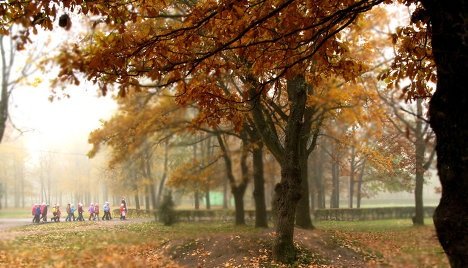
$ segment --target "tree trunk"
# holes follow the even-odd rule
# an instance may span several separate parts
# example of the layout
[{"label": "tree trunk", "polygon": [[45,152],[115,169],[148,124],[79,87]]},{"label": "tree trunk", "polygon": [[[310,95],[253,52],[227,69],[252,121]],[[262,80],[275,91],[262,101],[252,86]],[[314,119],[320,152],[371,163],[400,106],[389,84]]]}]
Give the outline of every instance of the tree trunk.
[{"label": "tree trunk", "polygon": [[245,225],[245,216],[243,200],[248,181],[248,168],[246,159],[248,154],[247,147],[247,134],[244,129],[241,133],[242,144],[241,153],[241,158],[240,162],[241,166],[241,174],[242,178],[240,182],[236,183],[232,167],[232,161],[229,155],[229,153],[221,134],[217,133],[218,142],[223,153],[223,158],[225,163],[226,169],[226,174],[231,188],[231,192],[234,196],[235,206],[235,216],[236,214],[235,223],[237,225]]},{"label": "tree trunk", "polygon": [[229,182],[227,178],[225,181],[224,179],[223,190],[223,209],[228,209],[229,200],[228,195],[228,186]]},{"label": "tree trunk", "polygon": [[[0,142],[2,141],[5,131],[6,127],[6,123],[8,119],[9,107],[9,97],[10,95],[8,91],[8,85],[10,78],[10,73],[12,65],[11,58],[9,65],[6,61],[6,55],[3,43],[3,34],[0,38],[0,47],[2,66],[2,71],[1,69],[2,77],[1,76],[2,83],[1,88],[0,111]],[[9,48],[12,50],[15,48]],[[13,56],[13,54],[10,55]]]},{"label": "tree trunk", "polygon": [[339,165],[336,160],[332,160],[332,192],[330,200],[330,208],[339,208],[339,199],[340,201],[339,195],[340,191],[339,172]]},{"label": "tree trunk", "polygon": [[245,217],[244,202],[243,198],[245,193],[246,187],[246,185],[241,185],[243,186],[235,187],[232,191],[234,197],[235,209],[235,225],[245,225]]},{"label": "tree trunk", "polygon": [[366,162],[365,158],[361,166],[361,169],[360,174],[358,178],[357,193],[356,200],[357,198],[356,207],[359,208],[361,207],[362,191],[362,186],[364,173]]},{"label": "tree trunk", "polygon": [[145,185],[145,210],[148,211],[150,210],[150,196],[151,194],[149,188],[150,185],[146,184],[148,185]]},{"label": "tree trunk", "polygon": [[166,140],[164,146],[165,146],[164,157],[164,168],[162,176],[160,182],[158,190],[157,198],[155,203],[158,205],[160,204],[160,201],[163,193],[165,182],[167,178],[168,166],[168,158],[169,144],[169,140]]},{"label": "tree trunk", "polygon": [[205,193],[206,209],[209,210],[211,209],[210,192],[209,186],[208,188],[205,192]]},{"label": "tree trunk", "polygon": [[255,202],[255,227],[260,228],[267,228],[268,226],[266,207],[265,198],[265,184],[264,180],[263,159],[263,145],[261,142],[257,142],[256,146],[254,148],[252,153],[253,157],[253,169],[254,189],[253,194]]},{"label": "tree trunk", "polygon": [[135,206],[138,211],[140,208],[140,203],[138,190],[136,190],[134,198],[135,200]]},{"label": "tree trunk", "polygon": [[314,175],[315,173],[314,180],[316,185],[317,197],[317,207],[320,208],[325,208],[326,206],[325,193],[325,189],[323,179],[323,166],[325,155],[324,156],[325,150],[321,149],[316,153],[319,154],[315,156],[314,163]]},{"label": "tree trunk", "polygon": [[285,131],[284,152],[284,156],[280,162],[281,168],[281,181],[275,187],[275,205],[277,210],[276,237],[273,248],[272,254],[274,259],[281,262],[286,263],[294,261],[296,257],[296,252],[293,241],[294,229],[295,212],[297,204],[301,196],[301,172],[299,162],[300,154],[299,150],[301,129],[307,95],[306,84],[304,76],[297,76],[287,81],[287,85],[288,97],[290,105],[290,112]]},{"label": "tree trunk", "polygon": [[356,156],[355,152],[355,148],[353,145],[351,148],[351,160],[350,167],[349,186],[349,208],[353,208],[354,195],[354,191],[355,185],[354,187],[355,182],[354,178],[355,174]]},{"label": "tree trunk", "polygon": [[200,203],[199,199],[200,199],[199,195],[199,191],[197,190],[195,190],[194,193],[194,206],[195,210],[199,210],[200,208]]},{"label": "tree trunk", "polygon": [[425,142],[424,139],[422,116],[422,99],[418,97],[417,102],[417,112],[415,134],[416,139],[415,144],[416,159],[415,186],[415,215],[413,218],[413,225],[424,225],[424,219],[423,196],[424,172],[425,172],[424,167]]},{"label": "tree trunk", "polygon": [[447,256],[452,267],[468,267],[468,146],[468,122],[467,118],[468,96],[468,91],[466,87],[468,83],[468,44],[466,36],[468,30],[467,17],[468,13],[466,0],[443,1],[422,1],[431,19],[432,29],[432,46],[438,74],[437,88],[431,100],[429,110],[431,126],[436,135],[437,166],[442,187],[442,196],[434,214],[434,222],[439,240]]},{"label": "tree trunk", "polygon": [[[308,174],[308,167],[307,165],[308,155],[301,152],[300,156],[299,161],[301,177],[301,197],[297,205],[296,212],[296,225],[302,228],[307,229],[313,229],[313,227],[310,215],[309,193]],[[307,144],[301,144],[304,145],[300,147],[300,151],[305,150]]]}]

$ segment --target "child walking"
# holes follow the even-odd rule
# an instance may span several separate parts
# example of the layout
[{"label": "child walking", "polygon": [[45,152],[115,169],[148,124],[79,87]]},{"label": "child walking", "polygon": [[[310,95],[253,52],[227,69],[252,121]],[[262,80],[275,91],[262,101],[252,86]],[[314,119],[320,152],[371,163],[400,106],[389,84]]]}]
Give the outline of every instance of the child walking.
[{"label": "child walking", "polygon": [[99,213],[100,213],[99,208],[99,204],[97,203],[95,203],[94,208],[94,220],[98,220],[98,221],[100,220]]},{"label": "child walking", "polygon": [[124,204],[122,203],[120,207],[120,220],[125,220],[126,214],[126,210]]},{"label": "child walking", "polygon": [[78,203],[78,215],[79,213],[77,220],[80,221],[84,221],[83,214],[83,205],[82,203]]},{"label": "child walking", "polygon": [[89,221],[91,221],[91,219],[95,220],[95,214],[94,216],[95,210],[95,208],[94,203],[91,203],[88,209],[89,215]]},{"label": "child walking", "polygon": [[112,218],[110,212],[110,207],[109,202],[106,201],[103,207],[104,213],[104,214],[102,218],[102,220],[111,220]]}]

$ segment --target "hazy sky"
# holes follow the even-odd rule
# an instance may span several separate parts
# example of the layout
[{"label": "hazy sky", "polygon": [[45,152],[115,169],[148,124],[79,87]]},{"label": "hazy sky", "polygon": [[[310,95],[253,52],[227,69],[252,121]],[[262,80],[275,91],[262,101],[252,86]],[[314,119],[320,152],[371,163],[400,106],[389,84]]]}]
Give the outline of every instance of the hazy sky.
[{"label": "hazy sky", "polygon": [[48,99],[51,93],[46,82],[44,82],[36,88],[30,87],[21,87],[15,90],[11,100],[11,118],[16,127],[25,132],[21,135],[18,134],[13,136],[22,142],[24,147],[28,148],[33,159],[37,157],[41,152],[49,151],[69,153],[86,153],[90,148],[87,142],[89,132],[99,127],[101,119],[108,119],[116,108],[115,102],[109,97],[99,97],[95,88],[88,83],[84,83],[79,87],[69,87],[67,91],[70,95],[70,98],[64,98],[50,102]]},{"label": "hazy sky", "polygon": [[[13,124],[24,132],[22,135],[17,134],[13,135],[14,139],[22,142],[30,151],[32,158],[43,151],[53,151],[71,153],[86,153],[91,147],[87,145],[88,133],[100,126],[100,119],[108,119],[116,109],[116,105],[110,97],[98,97],[98,93],[92,83],[84,81],[78,86],[67,86],[66,92],[71,98],[64,98],[50,102],[49,97],[51,93],[49,82],[58,72],[58,68],[48,69],[46,73],[36,72],[29,77],[28,81],[42,80],[37,86],[20,85],[14,91],[10,100],[10,113]],[[58,27],[51,32],[45,32],[40,30],[38,35],[32,35],[33,42],[30,46],[28,51],[23,51],[16,55],[14,71],[18,72],[26,60],[26,55],[29,51],[40,52],[43,56],[50,56],[49,52],[53,52],[65,39],[77,39],[80,35],[79,23],[75,23],[70,31],[66,31]],[[62,92],[58,90],[58,96],[62,96]],[[14,73],[13,77],[19,75]]]}]

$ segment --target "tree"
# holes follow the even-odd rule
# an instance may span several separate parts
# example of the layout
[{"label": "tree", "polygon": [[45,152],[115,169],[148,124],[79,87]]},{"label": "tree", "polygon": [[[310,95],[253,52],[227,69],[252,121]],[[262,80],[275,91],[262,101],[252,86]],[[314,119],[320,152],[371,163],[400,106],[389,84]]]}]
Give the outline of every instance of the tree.
[{"label": "tree", "polygon": [[429,20],[432,48],[434,59],[437,69],[437,87],[431,99],[429,109],[430,124],[436,135],[437,166],[442,187],[442,197],[434,215],[434,222],[439,240],[447,255],[452,267],[468,267],[468,233],[467,229],[468,223],[468,201],[466,197],[468,193],[468,122],[466,118],[468,103],[468,91],[466,91],[468,66],[468,45],[464,37],[468,26],[467,21],[468,12],[466,2],[460,0],[448,2],[432,0],[422,1],[424,7],[423,11]]},{"label": "tree", "polygon": [[4,35],[0,35],[0,46],[1,68],[1,74],[0,113],[0,142],[2,142],[5,132],[7,126],[7,122],[9,118],[9,105],[10,97],[14,89],[26,78],[35,71],[35,67],[33,64],[36,59],[30,56],[23,64],[19,72],[14,70],[15,64],[15,60],[18,55],[18,48],[22,47],[14,38],[13,26],[10,26],[5,30],[10,37]]},{"label": "tree", "polygon": [[[263,85],[278,81],[282,77],[287,77],[291,92],[290,101],[302,103],[301,71],[290,71],[314,55],[321,46],[352,22],[358,13],[365,12],[384,1],[340,1],[314,6],[291,1],[282,1],[274,5],[268,1],[253,4],[238,2],[227,5],[216,2],[206,2],[195,5],[172,2],[164,2],[150,8],[138,2],[126,5],[126,10],[120,5],[111,5],[99,2],[66,1],[62,4],[66,8],[81,8],[80,12],[104,16],[108,23],[106,27],[114,29],[121,34],[108,30],[108,36],[97,35],[97,44],[106,44],[106,48],[82,50],[72,45],[73,54],[65,54],[59,59],[65,80],[78,81],[72,70],[84,72],[89,79],[99,79],[104,92],[108,83],[119,83],[122,95],[133,85],[139,84],[134,75],[145,75],[159,85],[178,82],[179,92],[194,93],[202,105],[213,106],[213,98],[220,100],[218,92],[213,83],[204,88],[209,90],[202,93],[200,83],[187,84],[185,79],[189,77],[198,82],[205,80],[193,78],[205,77],[223,68],[212,68],[231,64],[213,56],[231,52],[244,56],[261,79]],[[429,112],[431,125],[436,135],[438,167],[442,185],[442,198],[434,217],[439,239],[453,266],[467,266],[467,201],[465,197],[468,192],[467,173],[467,123],[465,119],[468,96],[465,89],[467,45],[463,38],[466,31],[466,5],[460,0],[448,3],[434,0],[422,0],[425,10],[419,9],[417,15],[430,20],[433,52],[437,69],[437,88],[431,100]],[[44,1],[37,4],[26,2],[18,2],[13,5],[4,4],[3,21],[21,23],[28,29],[36,25],[51,29],[57,1]],[[276,260],[287,261],[292,255],[292,225],[287,211],[279,217],[289,228],[279,230],[274,253]],[[299,121],[294,116],[286,128],[292,136],[285,138],[286,157],[296,159],[296,154],[289,151],[296,143],[291,140],[300,128]],[[287,167],[283,171],[284,182],[292,182],[291,189],[296,189],[297,167]],[[303,107],[293,106],[290,113],[298,117],[303,113]],[[184,94],[180,99],[181,103],[192,98],[194,94]],[[163,23],[176,16],[180,21]],[[307,12],[307,8],[316,8],[317,12]],[[287,48],[302,48],[294,53]],[[283,183],[278,186],[278,191],[288,185]],[[293,193],[290,198],[294,200],[298,197]],[[178,14],[171,14],[170,10],[177,10]],[[230,116],[229,112],[225,112],[222,116]],[[287,246],[280,251],[281,244]],[[139,34],[133,37],[137,28]]]}]

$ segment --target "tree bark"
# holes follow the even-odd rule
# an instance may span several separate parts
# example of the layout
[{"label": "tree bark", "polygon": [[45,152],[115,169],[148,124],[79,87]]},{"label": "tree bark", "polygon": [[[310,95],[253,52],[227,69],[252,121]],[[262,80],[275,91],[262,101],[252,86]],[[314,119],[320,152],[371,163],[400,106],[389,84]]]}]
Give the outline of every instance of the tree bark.
[{"label": "tree bark", "polygon": [[209,210],[211,209],[210,194],[210,190],[208,186],[205,192],[205,199],[206,209]]},{"label": "tree bark", "polygon": [[[168,160],[169,144],[169,140],[165,140],[164,147],[164,168],[159,185],[158,192],[156,199],[156,206],[160,204],[160,201],[163,193],[165,182],[167,178],[168,166]],[[153,189],[154,191],[154,186]]]},{"label": "tree bark", "polygon": [[437,166],[442,188],[442,196],[433,216],[438,238],[447,256],[452,267],[468,267],[468,146],[468,122],[467,118],[468,98],[468,91],[466,87],[468,83],[468,44],[466,34],[468,30],[467,17],[468,13],[466,1],[462,0],[446,1],[426,0],[422,2],[427,10],[431,20],[432,32],[432,46],[438,74],[437,88],[430,102],[429,114],[431,126],[436,135]]},{"label": "tree bark", "polygon": [[140,203],[139,196],[137,188],[134,196],[135,202],[135,206],[138,211],[140,208]]},{"label": "tree bark", "polygon": [[332,159],[332,192],[330,200],[330,208],[339,208],[339,204],[340,196],[339,198],[340,191],[339,172],[339,165],[336,160]]},{"label": "tree bark", "polygon": [[[308,161],[308,155],[301,153],[299,160],[301,179],[301,197],[297,205],[296,212],[296,225],[302,228],[307,229],[312,229],[314,228],[311,220],[310,213],[309,193],[308,172],[307,159]],[[301,145],[300,150],[305,150],[306,143]]]},{"label": "tree bark", "polygon": [[355,181],[354,176],[355,178],[355,174],[356,158],[355,148],[353,145],[351,148],[351,160],[350,167],[349,186],[349,208],[353,208]]},{"label": "tree bark", "polygon": [[253,157],[253,169],[254,189],[253,194],[255,202],[255,227],[260,228],[267,228],[268,226],[266,207],[265,198],[265,184],[264,180],[263,159],[263,144],[258,141],[252,153]]},{"label": "tree bark", "polygon": [[150,210],[150,194],[149,185],[145,185],[145,210],[148,211]]},{"label": "tree bark", "polygon": [[324,161],[325,154],[324,156],[325,151],[323,149],[319,149],[316,154],[314,160],[314,180],[316,188],[317,194],[317,207],[320,208],[325,208],[326,206],[325,193],[325,189],[323,179],[323,164],[325,160]]},{"label": "tree bark", "polygon": [[278,261],[285,263],[292,262],[296,257],[296,252],[293,241],[295,213],[297,204],[301,196],[301,174],[299,162],[299,143],[303,117],[305,109],[305,104],[307,98],[305,76],[297,76],[287,81],[287,85],[288,97],[290,105],[290,112],[285,132],[284,151],[284,156],[280,162],[281,170],[281,180],[275,187],[275,205],[277,209],[276,237],[273,248],[273,258]]},{"label": "tree bark", "polygon": [[362,191],[362,187],[364,172],[366,163],[366,159],[364,159],[362,164],[361,166],[361,170],[358,179],[357,190],[356,203],[356,207],[359,208],[361,207]]},{"label": "tree bark", "polygon": [[200,203],[199,198],[200,200],[199,192],[200,191],[196,190],[194,192],[194,208],[195,210],[199,210],[200,208]]},{"label": "tree bark", "polygon": [[246,159],[248,154],[247,145],[248,144],[246,131],[242,130],[240,135],[242,140],[241,157],[241,181],[237,184],[234,176],[232,166],[232,161],[230,157],[224,141],[220,133],[217,133],[218,142],[223,153],[223,158],[225,163],[226,169],[226,174],[231,188],[231,192],[234,196],[235,210],[235,225],[245,225],[245,215],[243,199],[248,182],[248,168]]}]

